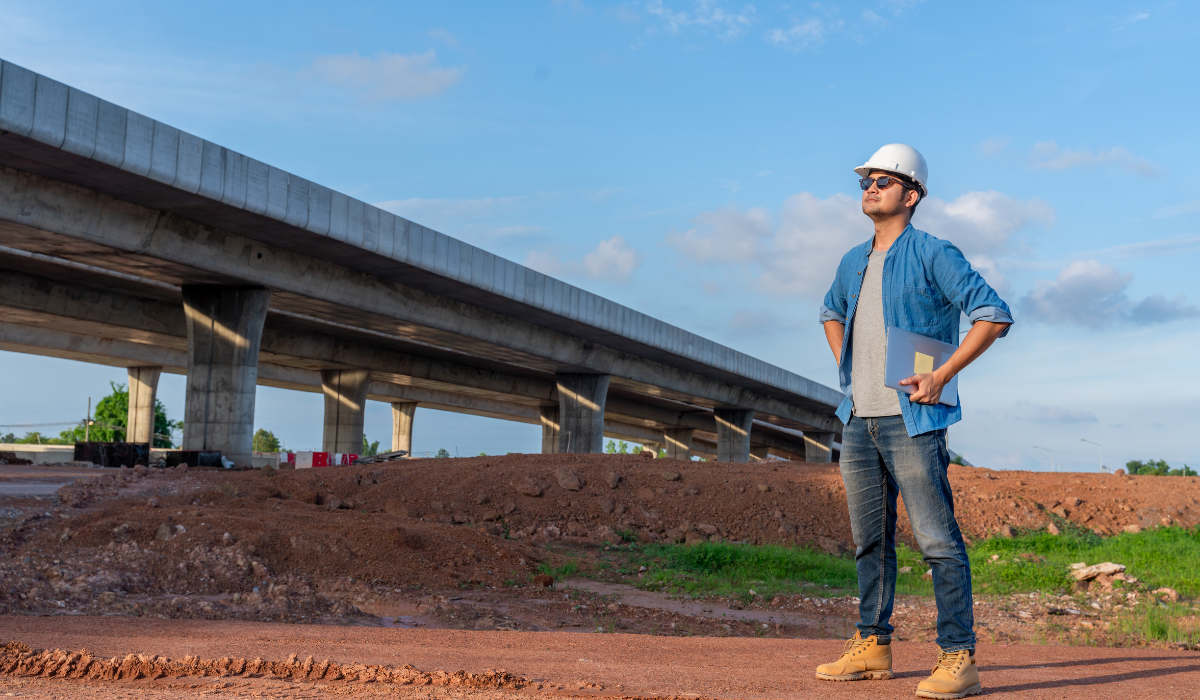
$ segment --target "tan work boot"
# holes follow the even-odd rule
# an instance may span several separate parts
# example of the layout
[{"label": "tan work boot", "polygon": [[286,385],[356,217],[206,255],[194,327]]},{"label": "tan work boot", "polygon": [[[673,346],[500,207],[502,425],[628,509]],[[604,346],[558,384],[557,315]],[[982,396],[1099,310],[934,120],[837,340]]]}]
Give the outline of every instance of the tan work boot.
[{"label": "tan work boot", "polygon": [[940,652],[938,662],[930,677],[920,683],[916,692],[917,697],[932,698],[939,700],[950,700],[980,694],[982,689],[974,656],[967,649],[955,652]]},{"label": "tan work boot", "polygon": [[893,678],[891,649],[890,644],[879,644],[876,634],[863,639],[860,632],[856,632],[855,636],[847,641],[842,655],[838,661],[819,666],[816,671],[816,678],[823,680],[838,681],[869,680],[885,680]]}]

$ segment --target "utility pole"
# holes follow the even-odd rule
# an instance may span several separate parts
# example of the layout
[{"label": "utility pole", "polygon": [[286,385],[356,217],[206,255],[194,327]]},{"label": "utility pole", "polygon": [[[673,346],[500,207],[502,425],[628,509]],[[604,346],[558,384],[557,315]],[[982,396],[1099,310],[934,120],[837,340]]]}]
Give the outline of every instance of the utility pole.
[{"label": "utility pole", "polygon": [[90,415],[91,400],[89,396],[87,407],[87,413],[85,421],[85,443],[90,441],[90,426],[92,422]]},{"label": "utility pole", "polygon": [[1081,441],[1095,445],[1100,448],[1100,456],[1099,471],[1102,472],[1105,470],[1103,462],[1103,448],[1101,444],[1090,440],[1085,439],[1081,439]]}]

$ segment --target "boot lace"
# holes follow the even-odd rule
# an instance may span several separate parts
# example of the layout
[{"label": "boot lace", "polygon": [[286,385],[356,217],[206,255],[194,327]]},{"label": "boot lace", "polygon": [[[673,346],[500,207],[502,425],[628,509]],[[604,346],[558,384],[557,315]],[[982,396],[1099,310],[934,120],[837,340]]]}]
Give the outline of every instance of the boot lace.
[{"label": "boot lace", "polygon": [[949,673],[953,674],[963,652],[948,652],[940,651],[939,654],[938,662],[932,672],[936,672],[939,668],[944,669]]},{"label": "boot lace", "polygon": [[860,649],[865,648],[869,645],[869,639],[863,639],[857,636],[847,640],[844,647],[842,656],[855,653]]}]

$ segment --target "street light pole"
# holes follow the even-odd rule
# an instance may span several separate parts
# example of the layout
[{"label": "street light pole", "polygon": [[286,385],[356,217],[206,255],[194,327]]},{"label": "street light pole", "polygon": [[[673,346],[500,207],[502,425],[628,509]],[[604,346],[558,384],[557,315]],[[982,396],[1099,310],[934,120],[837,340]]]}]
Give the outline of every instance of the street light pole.
[{"label": "street light pole", "polygon": [[1090,440],[1085,439],[1081,439],[1081,441],[1095,445],[1100,448],[1100,472],[1104,472],[1103,455],[1103,448],[1101,444]]},{"label": "street light pole", "polygon": [[1036,449],[1041,450],[1046,452],[1050,455],[1052,471],[1058,472],[1057,470],[1053,451],[1047,448],[1036,446],[1032,446]]}]

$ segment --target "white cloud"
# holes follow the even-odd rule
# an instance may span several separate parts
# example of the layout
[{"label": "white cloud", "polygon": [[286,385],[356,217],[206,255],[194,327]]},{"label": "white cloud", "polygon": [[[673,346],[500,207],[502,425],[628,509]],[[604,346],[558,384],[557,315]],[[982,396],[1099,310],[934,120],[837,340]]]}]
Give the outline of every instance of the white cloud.
[{"label": "white cloud", "polygon": [[583,268],[588,275],[596,279],[613,278],[623,281],[627,281],[632,273],[641,262],[641,256],[625,242],[622,236],[618,234],[611,238],[600,243],[596,249],[584,256],[583,261]]},{"label": "white cloud", "polygon": [[1200,308],[1188,303],[1186,296],[1180,293],[1169,299],[1160,293],[1147,297],[1130,308],[1127,315],[1128,319],[1137,325],[1149,325],[1159,323],[1165,323],[1177,320],[1200,318]]},{"label": "white cloud", "polygon": [[1016,413],[1015,418],[1042,423],[1066,424],[1099,422],[1094,413],[1090,411],[1069,409],[1064,407],[1039,404],[1023,401],[1019,401],[1013,406]]},{"label": "white cloud", "polygon": [[1185,296],[1181,294],[1169,299],[1160,294],[1150,296],[1136,303],[1129,300],[1126,291],[1134,276],[1094,260],[1075,261],[1061,271],[1055,280],[1039,280],[1034,287],[1021,301],[1021,310],[1035,321],[1100,329],[1122,322],[1147,325],[1200,317],[1200,309],[1188,303]]},{"label": "white cloud", "polygon": [[1135,12],[1127,17],[1114,28],[1114,31],[1120,31],[1150,18],[1150,14],[1145,12]]},{"label": "white cloud", "polygon": [[590,278],[622,282],[627,282],[642,260],[642,256],[625,242],[622,236],[618,234],[609,239],[600,242],[596,248],[587,254],[579,261],[566,260],[552,251],[533,251],[528,254],[525,263],[529,267],[553,276],[585,275]]},{"label": "white cloud", "polygon": [[351,54],[318,56],[307,70],[314,76],[336,86],[361,91],[366,98],[374,101],[415,100],[439,94],[459,82],[467,67],[444,68],[436,66],[436,53],[432,49],[422,54],[403,55],[381,52],[374,57],[361,56],[357,52]]},{"label": "white cloud", "polygon": [[717,0],[695,0],[691,4],[692,10],[674,10],[662,0],[650,0],[644,8],[648,14],[659,19],[664,30],[671,34],[677,34],[684,29],[693,27],[711,31],[727,39],[735,39],[742,35],[755,21],[755,8],[751,5],[744,5],[740,11],[726,11]]},{"label": "white cloud", "polygon": [[1034,167],[1041,169],[1058,171],[1077,168],[1091,170],[1107,168],[1118,168],[1143,177],[1152,177],[1160,174],[1160,169],[1148,160],[1137,156],[1124,147],[1113,147],[1106,151],[1069,150],[1060,148],[1054,141],[1036,143],[1033,148]]},{"label": "white cloud", "polygon": [[838,193],[824,200],[806,192],[790,196],[783,204],[780,215],[781,220],[772,240],[759,257],[762,270],[758,280],[759,287],[769,293],[782,296],[796,295],[814,299],[823,297],[831,282],[840,259],[852,247],[870,238],[872,230],[870,222],[862,213],[859,199]]},{"label": "white cloud", "polygon": [[995,136],[987,139],[977,145],[977,148],[983,153],[985,157],[993,157],[1007,148],[1009,141],[1007,137]]},{"label": "white cloud", "polygon": [[826,27],[821,20],[814,18],[803,22],[797,23],[787,29],[774,28],[767,31],[765,37],[768,42],[785,49],[796,51],[804,49],[811,45],[820,43],[824,37]]},{"label": "white cloud", "polygon": [[1055,218],[1054,210],[1045,202],[1037,198],[1022,202],[995,191],[977,191],[965,193],[950,203],[939,198],[929,197],[919,205],[913,221],[915,226],[954,243],[978,271],[1002,294],[1009,291],[1008,283],[997,267],[995,255],[1010,249],[1013,234],[1031,224],[1053,225]]},{"label": "white cloud", "polygon": [[1161,208],[1155,211],[1155,218],[1165,218],[1183,214],[1200,213],[1200,198],[1186,202]]},{"label": "white cloud", "polygon": [[764,207],[743,211],[731,205],[722,209],[702,213],[693,219],[695,227],[683,232],[671,232],[666,235],[665,242],[693,260],[706,262],[722,260],[741,263],[750,262],[758,258],[762,252],[762,244],[771,234],[773,223],[769,214]]},{"label": "white cloud", "polygon": [[[790,196],[782,206],[777,227],[766,209],[741,210],[733,206],[700,214],[692,221],[697,225],[686,232],[670,232],[664,242],[697,262],[743,263],[755,269],[758,287],[771,295],[821,298],[828,288],[840,259],[850,248],[871,238],[871,222],[862,214],[860,200],[840,193],[823,200],[808,192]],[[1032,224],[1052,224],[1055,212],[1038,198],[1022,201],[992,191],[967,193],[951,202],[932,197],[921,203],[914,224],[931,234],[955,243],[978,271],[1003,294],[1007,291],[1007,282],[1000,273],[994,257],[1011,248],[1014,234]]]},{"label": "white cloud", "polygon": [[1200,236],[1195,234],[1162,239],[1157,239],[1113,246],[1081,254],[1080,257],[1107,257],[1121,259],[1152,257],[1183,254],[1200,250]]}]

